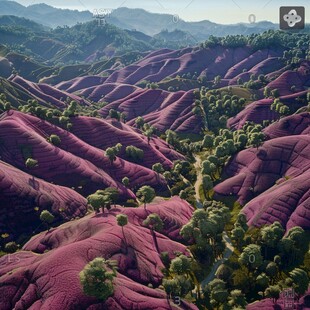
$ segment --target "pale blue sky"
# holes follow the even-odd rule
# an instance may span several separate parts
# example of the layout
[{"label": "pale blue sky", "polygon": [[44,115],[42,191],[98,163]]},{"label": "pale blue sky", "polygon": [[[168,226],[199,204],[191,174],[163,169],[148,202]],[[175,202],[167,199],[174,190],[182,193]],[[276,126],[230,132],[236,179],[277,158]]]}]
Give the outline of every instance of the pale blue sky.
[{"label": "pale blue sky", "polygon": [[306,6],[306,21],[310,23],[310,0],[112,0],[47,0],[17,0],[17,2],[26,5],[34,4],[43,2],[47,4],[62,8],[66,8],[92,11],[95,9],[115,9],[119,7],[142,8],[151,12],[174,14],[178,15],[183,19],[189,21],[210,20],[214,22],[227,24],[231,23],[248,22],[249,14],[255,14],[257,21],[266,20],[274,22],[278,22],[279,6]]}]

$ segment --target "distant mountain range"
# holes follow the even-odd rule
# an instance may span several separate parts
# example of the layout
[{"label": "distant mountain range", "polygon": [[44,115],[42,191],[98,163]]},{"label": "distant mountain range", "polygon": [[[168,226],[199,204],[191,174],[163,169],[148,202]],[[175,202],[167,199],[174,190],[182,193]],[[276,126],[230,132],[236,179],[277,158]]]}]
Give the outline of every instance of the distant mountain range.
[{"label": "distant mountain range", "polygon": [[[118,8],[106,17],[107,22],[123,29],[134,30],[153,36],[160,33],[164,30],[171,32],[175,30],[183,31],[182,36],[186,35],[194,41],[202,41],[206,39],[211,35],[220,36],[239,34],[247,35],[253,33],[259,33],[269,29],[277,29],[277,25],[266,21],[253,24],[248,24],[242,23],[230,25],[223,25],[214,23],[207,20],[196,22],[187,22],[181,19],[176,18],[176,16],[168,14],[163,14],[151,13],[141,9]],[[94,19],[93,13],[86,11],[82,11],[55,8],[45,4],[36,4],[26,7],[14,1],[0,0],[0,15],[12,15],[29,19],[45,26],[53,28],[60,26],[72,26],[78,23],[82,23],[90,21]],[[164,34],[165,38],[168,35]]]},{"label": "distant mountain range", "polygon": [[134,29],[145,33],[152,36],[166,29],[170,31],[176,30],[180,30],[188,33],[198,41],[204,40],[211,35],[219,36],[223,36],[237,34],[242,34],[244,35],[254,33],[259,33],[269,29],[277,29],[277,25],[266,21],[253,24],[244,24],[244,23],[229,25],[225,25],[217,24],[207,20],[196,22],[187,22],[181,19],[178,19],[177,16],[166,14],[151,13],[141,9],[119,8],[112,12],[107,21],[121,28]]},{"label": "distant mountain range", "polygon": [[67,25],[68,26],[72,26],[78,23],[81,23],[89,21],[92,19],[92,13],[87,11],[81,12],[77,10],[61,9],[55,8],[44,3],[31,5],[27,7],[20,4],[14,1],[0,0],[0,15],[12,15],[29,19],[34,21],[45,26],[54,28],[54,27]]},{"label": "distant mountain range", "polygon": [[[39,62],[43,62],[48,66],[52,65],[73,64],[80,62],[92,63],[98,61],[104,61],[114,56],[118,56],[129,53],[128,58],[125,63],[136,61],[144,53],[156,49],[164,48],[177,49],[184,46],[195,45],[195,41],[183,31],[164,32],[152,37],[136,30],[132,30],[122,29],[113,25],[109,24],[102,26],[93,20],[70,27],[61,27],[52,29],[25,18],[9,15],[0,15],[0,75],[9,76],[12,71],[12,67],[10,63],[14,64],[18,68],[31,67],[33,70],[27,70],[27,78],[32,79],[41,75],[41,72],[36,71],[41,67],[31,62],[28,64],[30,58]],[[51,68],[44,68],[45,71]],[[120,63],[116,59],[115,63]],[[68,72],[74,71],[72,68]],[[5,57],[6,61],[1,58]]]}]

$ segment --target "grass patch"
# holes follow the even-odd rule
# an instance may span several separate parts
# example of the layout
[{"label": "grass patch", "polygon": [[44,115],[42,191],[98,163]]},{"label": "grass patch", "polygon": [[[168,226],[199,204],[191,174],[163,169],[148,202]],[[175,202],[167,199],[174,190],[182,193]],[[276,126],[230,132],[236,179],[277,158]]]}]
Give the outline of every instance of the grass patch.
[{"label": "grass patch", "polygon": [[235,202],[231,210],[230,215],[231,213],[231,218],[229,222],[230,223],[227,223],[225,227],[225,231],[230,233],[234,227],[234,223],[236,222],[238,214],[239,214],[242,209],[242,206],[237,202]]}]

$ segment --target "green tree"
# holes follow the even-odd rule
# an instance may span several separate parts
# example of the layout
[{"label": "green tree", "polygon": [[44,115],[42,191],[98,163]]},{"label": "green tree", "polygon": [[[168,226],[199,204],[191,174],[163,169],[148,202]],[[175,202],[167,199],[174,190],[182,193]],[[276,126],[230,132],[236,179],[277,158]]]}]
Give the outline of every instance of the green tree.
[{"label": "green tree", "polygon": [[166,252],[161,252],[160,255],[161,260],[163,263],[166,269],[167,268],[168,268],[168,270],[171,262],[171,261],[170,257],[169,252],[165,251]]},{"label": "green tree", "polygon": [[0,93],[0,101],[2,101],[2,102],[6,100],[6,95],[4,93]]},{"label": "green tree", "polygon": [[255,147],[258,148],[265,139],[265,136],[263,132],[258,132],[260,133],[255,132],[253,133],[251,133],[249,137],[249,143]]},{"label": "green tree", "polygon": [[156,172],[159,179],[159,175],[164,172],[164,169],[162,164],[160,163],[156,163],[152,166],[152,170]]},{"label": "green tree", "polygon": [[285,231],[282,226],[279,222],[274,222],[272,225],[268,226],[262,228],[260,232],[261,236],[262,243],[266,245],[267,247],[274,248],[276,247],[278,243],[284,235]]},{"label": "green tree", "polygon": [[120,114],[120,120],[124,122],[122,123],[126,123],[127,117],[127,115],[123,112],[121,113]]},{"label": "green tree", "polygon": [[292,228],[288,231],[287,238],[288,238],[293,241],[295,246],[298,248],[302,247],[302,246],[306,240],[306,235],[304,229],[298,226],[296,226]]},{"label": "green tree", "polygon": [[259,275],[258,275],[256,279],[256,282],[260,287],[261,288],[265,290],[268,286],[269,284],[269,280],[268,276],[264,273],[263,273]]},{"label": "green tree", "polygon": [[9,102],[5,102],[7,103],[4,103],[4,110],[6,111],[10,111],[12,108],[11,104]]},{"label": "green tree", "polygon": [[309,278],[307,274],[307,272],[300,268],[296,268],[290,272],[289,273],[291,279],[294,287],[295,292],[297,293],[299,298],[303,295],[304,295],[307,290],[308,290],[309,284]]},{"label": "green tree", "polygon": [[216,272],[216,274],[217,278],[223,280],[224,282],[228,282],[230,279],[232,275],[232,268],[231,268],[224,264],[221,264],[218,268]]},{"label": "green tree", "polygon": [[116,150],[114,148],[110,147],[111,148],[107,148],[105,154],[109,159],[111,164],[112,166],[113,164],[113,163],[116,159]]},{"label": "green tree", "polygon": [[190,279],[189,276],[185,275],[180,275],[175,277],[180,286],[180,296],[183,297],[184,297],[195,288],[194,282],[193,284],[191,277]]},{"label": "green tree", "polygon": [[238,226],[238,225],[242,227],[245,232],[248,230],[247,219],[245,215],[246,214],[240,213],[239,213],[237,217],[237,219],[235,225]]},{"label": "green tree", "polygon": [[6,243],[4,248],[5,252],[10,253],[14,253],[18,250],[19,246],[16,244],[17,243],[13,241],[11,242]]},{"label": "green tree", "polygon": [[170,272],[177,275],[182,275],[190,272],[191,268],[191,263],[190,259],[186,256],[184,255],[180,255],[172,260],[170,266]]},{"label": "green tree", "polygon": [[151,89],[154,90],[158,88],[159,87],[158,84],[154,83],[151,83],[150,86]]},{"label": "green tree", "polygon": [[143,160],[144,155],[144,151],[141,149],[134,146],[127,146],[126,149],[126,155],[133,160],[133,161],[138,162],[142,160]]},{"label": "green tree", "polygon": [[76,101],[72,100],[69,105],[68,108],[72,113],[75,113],[77,109],[78,104],[77,103]]},{"label": "green tree", "polygon": [[176,147],[179,142],[178,139],[177,134],[171,130],[168,130],[165,132],[166,136],[166,142],[171,145],[175,147]]},{"label": "green tree", "polygon": [[210,261],[212,257],[218,256],[218,251],[217,247],[219,236],[222,238],[221,234],[227,221],[228,217],[224,216],[226,212],[226,208],[218,208],[217,213],[213,211],[211,206],[207,211],[203,209],[199,209],[194,212],[191,219],[188,223],[184,225],[180,231],[181,236],[186,240],[193,240],[195,245],[192,249],[197,257],[203,260],[208,257]]},{"label": "green tree", "polygon": [[180,283],[181,291],[181,296],[184,296],[188,294],[191,290],[195,288],[195,284],[198,294],[198,299],[200,299],[200,284],[195,275],[195,274],[192,269],[193,263],[192,259],[183,254],[181,254],[175,258],[171,261],[169,271],[172,276]]},{"label": "green tree", "polygon": [[209,155],[207,158],[207,160],[211,163],[213,163],[216,167],[219,163],[219,161],[217,157],[213,155]]},{"label": "green tree", "polygon": [[111,166],[116,159],[117,154],[118,155],[121,150],[122,146],[123,145],[119,143],[115,145],[115,146],[107,148],[105,152],[105,154],[109,159],[111,164]]},{"label": "green tree", "polygon": [[225,282],[219,279],[215,279],[208,283],[208,285],[207,288],[210,293],[210,302],[213,307],[213,309],[219,309],[221,306],[222,305],[226,303],[228,298],[229,294],[226,288]]},{"label": "green tree", "polygon": [[148,144],[149,144],[154,132],[152,129],[147,129],[149,130],[144,131],[144,134],[147,138]]},{"label": "green tree", "polygon": [[163,177],[164,177],[166,181],[170,181],[172,178],[172,173],[170,171],[166,171],[163,173]]},{"label": "green tree", "polygon": [[111,261],[106,260],[98,257],[86,265],[79,275],[80,276],[80,280],[84,293],[89,296],[94,297],[103,301],[107,300],[114,292],[114,279],[116,276],[116,272],[115,263]]},{"label": "green tree", "polygon": [[264,93],[263,93],[265,98],[268,98],[271,94],[270,89],[267,87],[264,88]]},{"label": "green tree", "polygon": [[142,186],[137,192],[136,195],[141,202],[144,203],[144,208],[146,211],[146,204],[152,202],[152,201],[155,197],[156,196],[155,191],[152,187],[145,185],[146,186]]},{"label": "green tree", "polygon": [[102,194],[107,197],[108,200],[111,201],[112,204],[114,204],[114,208],[119,198],[119,190],[117,188],[113,187],[109,187],[105,189]]},{"label": "green tree", "polygon": [[213,183],[211,177],[208,175],[204,175],[202,179],[202,183],[204,195],[207,198],[211,198],[209,192],[209,191],[213,189]]},{"label": "green tree", "polygon": [[114,147],[116,151],[117,155],[121,150],[122,148],[122,144],[121,143],[117,143]]},{"label": "green tree", "polygon": [[128,246],[126,238],[124,231],[124,225],[125,227],[128,223],[128,219],[127,215],[123,214],[119,214],[116,216],[117,224],[122,228],[122,232],[125,244],[126,249],[126,253],[127,255],[128,247]]},{"label": "green tree", "polygon": [[209,175],[213,175],[213,174],[216,170],[216,166],[211,162],[208,160],[206,160],[202,162],[202,174]]},{"label": "green tree", "polygon": [[237,225],[236,225],[234,229],[231,232],[231,239],[236,242],[236,245],[239,250],[241,250],[244,243],[245,232],[243,228],[241,226]]},{"label": "green tree", "polygon": [[216,153],[214,153],[216,157],[220,158],[225,156],[226,155],[225,148],[221,145],[220,145],[216,147],[215,152]]},{"label": "green tree", "polygon": [[140,116],[136,118],[135,123],[138,129],[142,129],[145,123],[144,119],[142,119],[144,118]]},{"label": "green tree", "polygon": [[276,304],[278,299],[279,299],[281,290],[279,286],[280,285],[274,285],[269,287],[265,290],[264,294],[266,297],[271,298],[273,299],[273,303]]},{"label": "green tree", "polygon": [[40,215],[40,219],[43,223],[47,225],[48,229],[49,232],[50,229],[50,225],[54,222],[55,218],[53,214],[52,214],[47,210],[43,210]]},{"label": "green tree", "polygon": [[130,181],[128,177],[124,177],[122,180],[122,184],[126,187],[128,188],[130,183]]},{"label": "green tree", "polygon": [[94,194],[92,194],[87,197],[88,204],[90,204],[95,211],[97,213],[98,213],[104,202],[103,199],[104,199],[102,195]]},{"label": "green tree", "polygon": [[203,148],[211,149],[213,146],[214,141],[214,137],[212,135],[208,134],[207,133],[204,137],[203,142],[202,140],[202,144]]},{"label": "green tree", "polygon": [[247,267],[252,270],[256,269],[262,265],[263,261],[263,257],[261,254],[261,247],[255,244],[251,244],[246,247],[243,250],[239,258],[239,262]]},{"label": "green tree", "polygon": [[277,98],[281,95],[280,94],[278,89],[275,89],[271,91],[271,95],[275,98]]},{"label": "green tree", "polygon": [[234,309],[237,308],[245,309],[247,304],[247,302],[245,296],[242,292],[241,290],[236,289],[231,291],[229,296],[228,299],[228,305]]},{"label": "green tree", "polygon": [[68,123],[67,126],[66,126],[68,131],[70,131],[72,128],[73,124],[72,123]]},{"label": "green tree", "polygon": [[32,158],[28,158],[25,163],[26,167],[30,169],[33,168],[37,167],[38,165],[38,161]]},{"label": "green tree", "polygon": [[60,137],[54,134],[52,134],[48,139],[48,141],[52,144],[56,146],[59,146],[61,143],[61,139],[59,138]]},{"label": "green tree", "polygon": [[158,214],[154,213],[149,215],[148,216],[143,222],[143,225],[148,227],[150,229],[154,242],[157,252],[159,252],[158,244],[156,235],[155,231],[159,231],[158,232],[162,231],[162,230],[164,226],[163,222],[159,216]]},{"label": "green tree", "polygon": [[120,113],[113,109],[110,109],[109,112],[109,117],[117,120],[120,121],[121,116]]},{"label": "green tree", "polygon": [[59,117],[59,123],[62,125],[67,125],[67,124],[69,121],[69,117],[64,116],[60,116],[62,117]]},{"label": "green tree", "polygon": [[289,238],[285,237],[283,238],[282,238],[278,244],[278,247],[277,247],[280,253],[282,263],[286,265],[287,266],[292,266],[296,264],[297,260],[297,253],[299,252],[297,248],[295,247],[294,242],[294,241]]},{"label": "green tree", "polygon": [[167,301],[169,305],[170,303],[170,298],[181,295],[181,288],[179,283],[175,278],[173,279],[163,279],[163,286],[166,292],[167,296]]},{"label": "green tree", "polygon": [[237,150],[234,142],[233,139],[229,139],[227,140],[222,144],[226,151],[226,154],[230,156],[234,154],[236,151]]},{"label": "green tree", "polygon": [[274,262],[270,262],[266,267],[266,274],[273,279],[276,277],[279,271],[277,264]]},{"label": "green tree", "polygon": [[221,82],[221,77],[222,76],[218,75],[214,78],[214,86],[218,86]]}]

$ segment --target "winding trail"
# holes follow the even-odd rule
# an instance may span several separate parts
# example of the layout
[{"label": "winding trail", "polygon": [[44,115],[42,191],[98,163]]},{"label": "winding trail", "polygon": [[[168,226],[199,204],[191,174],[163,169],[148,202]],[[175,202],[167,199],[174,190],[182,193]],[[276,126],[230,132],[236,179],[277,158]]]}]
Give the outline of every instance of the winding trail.
[{"label": "winding trail", "polygon": [[202,177],[201,168],[201,163],[202,163],[201,159],[199,155],[194,155],[195,160],[195,164],[194,164],[197,174],[197,180],[196,180],[194,188],[195,188],[195,194],[196,204],[197,208],[203,208],[203,206],[200,199],[199,190],[202,183],[203,175]]},{"label": "winding trail", "polygon": [[[222,258],[215,261],[208,275],[203,279],[201,283],[201,287],[202,289],[211,281],[215,278],[218,267],[222,264],[227,260],[228,260],[234,251],[234,246],[233,248],[232,242],[228,235],[226,231],[224,231],[223,234],[223,241],[225,242],[226,248],[223,254]],[[195,183],[195,194],[196,204],[197,208],[203,208],[203,205],[200,199],[199,190],[202,183],[203,175],[202,177],[201,168],[201,162],[202,164],[201,158],[198,154],[194,156],[195,160],[195,164],[194,165],[196,169],[197,173],[197,179]]]},{"label": "winding trail", "polygon": [[223,254],[223,258],[222,258],[218,260],[214,263],[210,272],[206,278],[201,282],[201,287],[202,289],[207,286],[207,284],[215,278],[218,267],[222,264],[227,260],[229,259],[232,254],[234,250],[234,248],[229,237],[225,231],[223,234],[223,239],[226,245],[226,248]]}]

